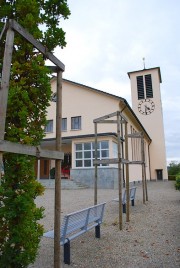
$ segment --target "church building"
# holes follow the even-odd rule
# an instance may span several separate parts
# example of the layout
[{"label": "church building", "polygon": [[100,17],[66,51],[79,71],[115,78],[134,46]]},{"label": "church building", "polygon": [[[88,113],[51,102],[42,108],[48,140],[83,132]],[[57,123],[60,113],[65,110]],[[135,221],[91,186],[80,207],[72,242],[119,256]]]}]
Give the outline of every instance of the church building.
[{"label": "church building", "polygon": [[[162,82],[160,68],[156,67],[132,72],[128,72],[131,86],[132,108],[125,99],[78,83],[63,79],[62,88],[62,150],[64,153],[64,159],[62,163],[62,177],[79,182],[89,187],[94,187],[94,181],[95,137],[95,130],[94,123],[97,118],[102,118],[107,115],[114,115],[119,111],[127,123],[128,151],[129,171],[130,182],[142,181],[142,151],[144,155],[146,180],[167,180],[166,154],[163,121],[163,114],[161,100],[160,83]],[[104,161],[98,165],[98,187],[114,189],[118,187],[118,164],[107,160],[117,158],[118,153],[117,130],[117,124],[113,124],[115,118],[110,118],[111,120],[105,124],[98,124],[97,141],[97,158]],[[53,77],[51,81],[53,96],[47,115],[48,124],[45,129],[45,137],[42,142],[41,146],[46,149],[55,149],[56,129],[56,77]],[[38,175],[39,179],[49,179],[51,171],[55,165],[53,160],[42,159],[38,161]],[[121,155],[122,159],[126,159],[126,150],[124,125],[120,124],[121,146]],[[125,182],[126,173],[125,161],[122,164],[122,176]],[[142,139],[138,138],[138,134],[144,139],[142,144]]]}]

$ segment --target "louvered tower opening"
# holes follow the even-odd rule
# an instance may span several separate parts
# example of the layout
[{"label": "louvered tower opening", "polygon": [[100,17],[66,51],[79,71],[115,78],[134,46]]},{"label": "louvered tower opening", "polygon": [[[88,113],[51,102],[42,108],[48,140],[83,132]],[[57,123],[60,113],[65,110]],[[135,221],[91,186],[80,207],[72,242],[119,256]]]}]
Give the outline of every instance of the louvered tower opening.
[{"label": "louvered tower opening", "polygon": [[137,86],[138,100],[140,99],[144,99],[145,98],[144,93],[144,89],[143,76],[139,76],[135,77],[137,78]]},{"label": "louvered tower opening", "polygon": [[147,75],[145,75],[145,79],[146,93],[146,98],[153,98],[153,96],[152,83],[151,74]]}]

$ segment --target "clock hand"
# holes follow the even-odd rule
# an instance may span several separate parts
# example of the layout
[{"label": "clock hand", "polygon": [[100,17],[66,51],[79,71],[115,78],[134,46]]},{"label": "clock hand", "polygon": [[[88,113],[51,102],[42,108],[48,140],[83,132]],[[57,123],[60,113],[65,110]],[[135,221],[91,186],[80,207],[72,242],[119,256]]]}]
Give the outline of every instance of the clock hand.
[{"label": "clock hand", "polygon": [[146,115],[147,113],[150,109],[146,104],[145,106],[145,111]]}]

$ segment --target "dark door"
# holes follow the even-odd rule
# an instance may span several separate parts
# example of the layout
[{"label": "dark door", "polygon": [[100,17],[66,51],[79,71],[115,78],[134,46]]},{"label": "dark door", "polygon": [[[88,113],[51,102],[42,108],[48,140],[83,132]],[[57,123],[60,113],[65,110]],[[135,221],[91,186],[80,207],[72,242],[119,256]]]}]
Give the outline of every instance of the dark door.
[{"label": "dark door", "polygon": [[162,169],[158,169],[156,170],[157,176],[157,180],[163,180],[163,170]]},{"label": "dark door", "polygon": [[49,160],[41,160],[40,165],[40,178],[43,179],[49,179],[49,174],[50,170],[49,165]]}]

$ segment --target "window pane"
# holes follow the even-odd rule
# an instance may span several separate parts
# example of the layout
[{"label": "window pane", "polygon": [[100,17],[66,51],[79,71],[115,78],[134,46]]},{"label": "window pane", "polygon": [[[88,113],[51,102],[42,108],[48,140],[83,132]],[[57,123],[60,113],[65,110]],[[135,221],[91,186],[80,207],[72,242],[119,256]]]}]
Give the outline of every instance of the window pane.
[{"label": "window pane", "polygon": [[76,144],[76,151],[81,151],[82,149],[82,144]]},{"label": "window pane", "polygon": [[76,160],[76,167],[82,167],[82,160]]},{"label": "window pane", "polygon": [[67,118],[62,118],[62,131],[66,131],[67,129]]},{"label": "window pane", "polygon": [[116,158],[118,157],[118,147],[117,143],[113,142],[113,157]]},{"label": "window pane", "polygon": [[[97,152],[97,158],[101,157],[100,156],[100,152],[98,150]],[[95,158],[95,151],[93,151],[93,158]]]},{"label": "window pane", "polygon": [[103,150],[102,149],[101,154],[103,158],[105,157],[109,157],[109,151],[107,150]]},{"label": "window pane", "polygon": [[47,124],[45,128],[45,132],[53,132],[53,120],[49,120],[48,119]]},{"label": "window pane", "polygon": [[91,167],[91,160],[84,160],[84,166],[87,167]]},{"label": "window pane", "polygon": [[72,117],[71,120],[71,129],[75,129],[73,130],[77,129],[81,129],[81,117],[79,116],[77,117]]},{"label": "window pane", "polygon": [[82,152],[76,152],[76,159],[82,159]]},{"label": "window pane", "polygon": [[85,151],[84,154],[84,158],[91,158],[91,151]]},{"label": "window pane", "polygon": [[[98,142],[97,145],[97,149],[99,149],[100,142]],[[93,144],[93,149],[95,149],[95,143],[93,141],[92,146]]]},{"label": "window pane", "polygon": [[91,143],[84,143],[84,150],[91,150]]},{"label": "window pane", "polygon": [[102,141],[101,144],[101,149],[108,149],[109,147],[108,141]]}]

